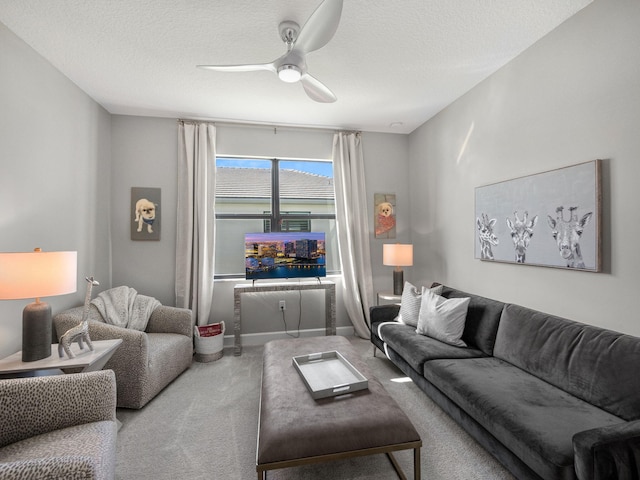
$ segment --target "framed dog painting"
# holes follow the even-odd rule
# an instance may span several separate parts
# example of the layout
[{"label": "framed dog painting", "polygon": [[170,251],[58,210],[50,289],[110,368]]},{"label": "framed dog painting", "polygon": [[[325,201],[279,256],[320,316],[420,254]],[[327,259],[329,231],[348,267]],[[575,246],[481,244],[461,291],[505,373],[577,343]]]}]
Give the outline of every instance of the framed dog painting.
[{"label": "framed dog painting", "polygon": [[160,240],[161,226],[160,216],[161,188],[131,187],[131,240]]},{"label": "framed dog painting", "polygon": [[376,193],[374,196],[374,206],[375,212],[374,216],[375,234],[375,238],[389,239],[396,238],[396,214],[395,210],[396,206],[396,194],[390,194]]}]

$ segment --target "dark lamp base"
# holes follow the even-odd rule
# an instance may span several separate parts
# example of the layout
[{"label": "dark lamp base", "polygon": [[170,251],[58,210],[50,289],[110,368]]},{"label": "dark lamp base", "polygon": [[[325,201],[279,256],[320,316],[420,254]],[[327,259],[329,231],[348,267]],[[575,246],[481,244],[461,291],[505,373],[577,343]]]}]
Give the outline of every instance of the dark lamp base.
[{"label": "dark lamp base", "polygon": [[22,353],[22,362],[30,362],[46,358],[51,356],[52,333],[52,325],[51,308],[49,304],[42,302],[33,302],[26,306],[23,311]]},{"label": "dark lamp base", "polygon": [[393,291],[394,295],[402,295],[404,281],[403,280],[403,271],[401,270],[394,270],[393,273]]}]

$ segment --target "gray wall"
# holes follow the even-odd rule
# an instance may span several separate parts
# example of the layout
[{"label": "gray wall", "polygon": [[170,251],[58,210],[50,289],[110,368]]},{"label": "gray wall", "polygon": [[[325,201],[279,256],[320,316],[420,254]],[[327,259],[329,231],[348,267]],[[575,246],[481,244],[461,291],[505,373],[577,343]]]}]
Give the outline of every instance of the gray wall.
[{"label": "gray wall", "polygon": [[[177,145],[177,120],[114,115],[112,119],[112,198],[113,283],[130,285],[142,293],[154,296],[166,304],[174,305]],[[217,153],[223,155],[272,156],[295,158],[331,158],[333,131],[292,128],[255,127],[236,125],[218,125],[217,130]],[[363,137],[369,208],[373,209],[373,194],[377,192],[396,193],[398,206],[398,241],[409,241],[407,174],[408,157],[408,135],[365,133]],[[287,301],[287,328],[297,327],[298,310],[298,293],[256,294],[243,296],[243,334],[259,336],[283,331],[283,324],[277,305],[280,298]],[[148,187],[160,187],[162,191],[162,238],[159,242],[130,240],[131,213],[130,190],[133,186]],[[233,287],[239,280],[219,280],[215,284],[213,312],[210,321],[225,321],[230,329],[233,318]],[[324,329],[324,300],[322,292],[304,292],[302,299],[304,314],[300,329]],[[382,266],[382,240],[375,240],[371,230],[372,265],[375,285],[384,290],[391,289],[391,267]],[[351,326],[344,308],[340,277],[330,277],[337,285],[337,324],[342,327]],[[373,213],[369,214],[373,230]]]},{"label": "gray wall", "polygon": [[[105,288],[110,286],[109,198],[111,145],[109,114],[0,23],[0,252],[27,251],[40,246],[44,251],[73,250],[78,251],[78,293],[43,299],[52,306],[53,313],[83,303],[85,289],[84,276],[94,275]],[[21,349],[21,328],[22,310],[31,300],[0,301],[0,358]]]},{"label": "gray wall", "polygon": [[[135,288],[139,293],[156,297],[164,305],[175,305],[175,271],[177,172],[177,125],[175,119],[161,119],[157,118],[113,115],[112,120],[112,171],[111,196],[113,263],[113,286],[125,285]],[[131,241],[131,228],[134,224],[131,203],[131,187],[161,187],[161,204],[158,209],[161,220],[161,237],[159,241]]]},{"label": "gray wall", "polygon": [[[640,230],[636,217],[640,150],[640,28],[640,2],[633,0],[606,1],[597,0],[410,135],[410,189],[412,240],[421,251],[414,273],[424,284],[436,280],[465,290],[640,336],[636,298],[640,285],[640,257],[635,247]],[[603,253],[605,273],[597,273],[484,262],[474,259],[475,242],[474,187],[592,160],[604,158]],[[545,218],[535,228],[536,238],[551,235]]]},{"label": "gray wall", "polygon": [[[373,193],[397,193],[398,242],[414,242],[416,266],[405,268],[406,278],[417,284],[440,280],[460,288],[640,336],[640,323],[636,322],[634,295],[640,286],[640,259],[634,247],[639,228],[634,221],[634,196],[639,175],[640,73],[640,4],[633,0],[608,2],[597,0],[409,136],[364,133],[368,207],[373,208]],[[102,289],[121,284],[130,285],[173,305],[177,129],[175,120],[110,115],[8,30],[0,24],[0,165],[0,251],[26,251],[38,246],[46,250],[78,250],[79,280],[90,273],[100,279]],[[604,158],[604,274],[475,261],[474,189],[478,186],[594,159]],[[292,130],[220,126],[218,140],[220,153],[329,157],[331,132]],[[134,186],[162,187],[162,239],[158,242],[130,241],[130,188]],[[0,356],[20,350],[21,312],[27,301],[0,301]],[[258,299],[244,326],[250,333],[280,330],[278,315],[264,315],[262,306],[273,304],[273,299]],[[381,265],[382,242],[370,232],[374,290],[389,290],[392,268]],[[214,320],[232,320],[231,285],[221,282],[216,290]],[[49,299],[54,312],[83,302],[83,283],[78,293]],[[305,299],[305,309],[315,314],[308,328],[322,327],[321,299]],[[339,325],[349,325],[339,294]],[[544,223],[535,234],[544,235]]]}]

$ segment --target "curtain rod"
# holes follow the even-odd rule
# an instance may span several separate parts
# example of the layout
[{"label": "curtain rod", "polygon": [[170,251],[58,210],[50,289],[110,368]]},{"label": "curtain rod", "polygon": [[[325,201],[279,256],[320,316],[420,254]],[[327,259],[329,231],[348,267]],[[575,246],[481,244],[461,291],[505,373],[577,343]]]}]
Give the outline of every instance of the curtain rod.
[{"label": "curtain rod", "polygon": [[310,130],[331,133],[353,133],[360,134],[362,131],[350,129],[342,129],[335,127],[317,127],[300,125],[280,124],[254,123],[249,122],[222,120],[223,121],[202,119],[184,119],[178,118],[177,123],[196,123],[200,122],[213,124],[215,126],[255,127],[269,129],[273,129],[275,134],[278,129],[285,130]]}]

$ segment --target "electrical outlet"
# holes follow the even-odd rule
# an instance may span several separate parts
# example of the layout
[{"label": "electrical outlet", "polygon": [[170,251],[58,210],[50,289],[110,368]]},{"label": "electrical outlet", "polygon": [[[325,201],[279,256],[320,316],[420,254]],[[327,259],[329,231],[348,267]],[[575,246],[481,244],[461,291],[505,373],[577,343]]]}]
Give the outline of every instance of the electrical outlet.
[{"label": "electrical outlet", "polygon": [[285,300],[280,300],[279,303],[279,309],[282,311],[286,310],[286,304]]}]

